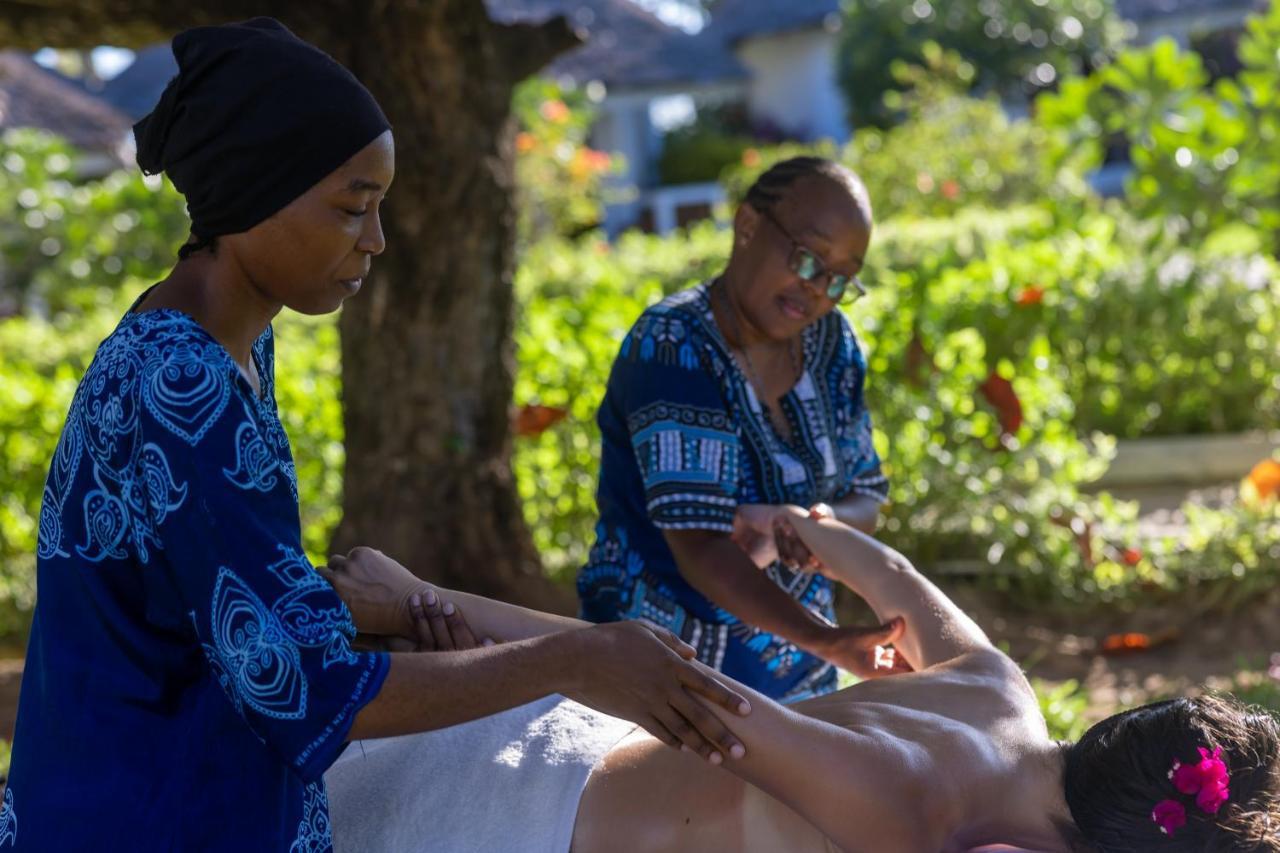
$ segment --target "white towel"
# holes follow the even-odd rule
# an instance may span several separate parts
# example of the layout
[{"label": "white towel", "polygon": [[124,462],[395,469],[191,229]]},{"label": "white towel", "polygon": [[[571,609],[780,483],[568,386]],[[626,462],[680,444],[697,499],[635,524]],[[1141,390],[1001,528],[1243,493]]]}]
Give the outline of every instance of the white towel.
[{"label": "white towel", "polygon": [[325,775],[335,850],[361,853],[427,851],[434,853],[564,853],[569,850],[578,806],[590,772],[616,743],[636,728],[632,723],[602,714],[559,696],[551,697],[489,717],[434,732],[351,743]]}]

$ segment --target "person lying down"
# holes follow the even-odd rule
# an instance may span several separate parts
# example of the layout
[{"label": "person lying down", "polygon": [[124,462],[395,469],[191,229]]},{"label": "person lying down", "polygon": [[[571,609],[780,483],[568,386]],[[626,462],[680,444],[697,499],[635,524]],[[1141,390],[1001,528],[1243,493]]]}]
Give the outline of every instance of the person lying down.
[{"label": "person lying down", "polygon": [[[881,621],[904,620],[896,650],[916,672],[865,681],[830,695],[785,707],[736,684],[752,705],[746,718],[717,712],[746,745],[745,757],[714,760],[675,750],[630,724],[556,696],[488,718],[426,734],[353,743],[326,775],[337,850],[556,851],[615,853],[619,851],[847,851],[851,853],[934,853],[1000,845],[1035,851],[1280,851],[1277,763],[1280,729],[1274,717],[1225,696],[1175,699],[1127,711],[1096,724],[1074,745],[1050,739],[1035,695],[1017,664],[993,646],[981,629],[900,554],[837,521],[811,518],[800,508],[784,508],[781,520],[819,559],[824,571],[865,599]],[[443,589],[440,595],[464,610],[475,634],[511,639],[564,626],[544,626],[535,613]]]}]

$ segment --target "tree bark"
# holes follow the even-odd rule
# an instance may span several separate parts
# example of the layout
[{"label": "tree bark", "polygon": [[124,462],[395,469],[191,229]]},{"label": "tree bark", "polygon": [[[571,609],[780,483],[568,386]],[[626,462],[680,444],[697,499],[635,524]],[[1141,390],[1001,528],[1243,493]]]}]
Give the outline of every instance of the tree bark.
[{"label": "tree bark", "polygon": [[375,94],[393,124],[397,150],[397,176],[383,209],[388,250],[377,260],[361,294],[348,301],[340,318],[346,438],[344,514],[332,546],[336,552],[364,543],[391,554],[423,577],[443,584],[536,607],[565,611],[573,596],[546,580],[523,518],[511,466],[510,411],[514,365],[512,338],[514,243],[512,90],[517,82],[578,41],[561,18],[540,26],[502,26],[489,20],[481,0],[425,0],[381,3],[364,0],[272,4],[233,0],[189,6],[168,0],[0,2],[0,40],[22,46],[142,45],[194,25],[272,14],[348,66]]},{"label": "tree bark", "polygon": [[[451,586],[544,608],[564,609],[566,596],[547,582],[523,519],[511,467],[510,409],[514,375],[512,336],[515,215],[511,95],[521,72],[508,64],[514,56],[527,63],[544,30],[526,31],[519,54],[508,43],[514,32],[491,23],[477,0],[430,3],[424,27],[401,19],[389,10],[368,20],[368,38],[350,64],[393,117],[397,142],[397,175],[386,205],[387,242],[402,249],[377,260],[364,294],[346,304],[342,318],[347,463],[343,519],[335,543],[339,549],[366,542],[394,555],[421,575]],[[402,47],[390,53],[374,47],[398,42]]]}]

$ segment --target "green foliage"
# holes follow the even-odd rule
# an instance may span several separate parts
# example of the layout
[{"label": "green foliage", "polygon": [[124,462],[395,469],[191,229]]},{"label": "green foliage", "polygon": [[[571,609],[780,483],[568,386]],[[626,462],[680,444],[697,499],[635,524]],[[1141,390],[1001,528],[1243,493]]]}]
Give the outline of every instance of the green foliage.
[{"label": "green foliage", "polygon": [[[1135,529],[1135,507],[1081,494],[1079,487],[1104,471],[1114,442],[1091,429],[1104,422],[1136,434],[1241,428],[1274,422],[1277,366],[1272,329],[1278,317],[1269,261],[1190,256],[1165,234],[1099,213],[1062,230],[1045,211],[1022,207],[999,215],[977,210],[946,220],[895,219],[877,232],[866,275],[873,294],[849,311],[868,352],[868,399],[877,427],[876,441],[894,486],[881,537],[929,570],[958,561],[990,566],[993,583],[1026,603],[1131,601],[1224,580],[1246,552],[1245,570],[1261,585],[1280,576],[1280,551],[1233,512],[1207,514],[1192,530],[1223,524],[1221,541],[1141,542]],[[678,241],[631,234],[618,243],[544,244],[526,257],[517,282],[521,306],[517,401],[567,407],[570,417],[547,432],[516,444],[516,469],[528,518],[549,568],[564,577],[579,565],[591,540],[599,438],[593,421],[620,338],[646,304],[718,272],[727,251],[727,235],[705,224]],[[980,391],[993,371],[1011,382],[1022,409],[1022,423],[1006,431],[1001,410]],[[1228,404],[1202,406],[1197,387]],[[1235,274],[1251,264],[1264,266],[1267,275]]]},{"label": "green foliage", "polygon": [[1198,241],[1241,223],[1259,228],[1267,235],[1271,249],[1280,244],[1280,160],[1275,155],[1275,142],[1280,125],[1280,5],[1274,2],[1266,13],[1249,20],[1239,50],[1244,69],[1236,79],[1222,79],[1207,89],[1208,75],[1199,56],[1166,39],[1141,50],[1126,50],[1110,65],[1089,77],[1065,79],[1060,91],[1037,101],[1038,121],[1046,128],[1067,132],[1061,152],[1096,165],[1101,163],[1106,144],[1127,137],[1133,169],[1127,188],[1130,207],[1143,217],[1178,216],[1190,225],[1189,240]]},{"label": "green foliage", "polygon": [[749,136],[732,134],[698,123],[672,131],[665,136],[658,164],[659,179],[663,185],[671,185],[715,181],[725,169],[741,162],[745,152],[753,148],[755,143]]},{"label": "green foliage", "polygon": [[607,195],[603,189],[603,179],[619,167],[610,154],[591,149],[585,144],[594,115],[591,101],[583,90],[565,88],[546,78],[534,77],[517,86],[512,107],[520,129],[515,138],[517,193],[520,241],[525,244],[549,237],[578,235],[597,225],[603,219],[603,204]]},{"label": "green foliage", "polygon": [[[903,68],[899,77],[911,87],[897,98],[905,121],[889,130],[861,129],[842,150],[829,143],[808,146],[793,144],[752,150],[721,176],[731,200],[741,200],[754,179],[776,162],[804,153],[841,161],[863,177],[880,222],[902,216],[944,217],[975,205],[1001,209],[1017,204],[1077,203],[1088,192],[1081,171],[1064,158],[1051,158],[1060,146],[1053,133],[1026,121],[1011,121],[995,98],[966,97],[936,75],[939,69],[955,62],[954,57],[932,49],[927,57],[928,67]],[[1066,217],[1073,208],[1063,207],[1059,212]]]},{"label": "green foliage", "polygon": [[1055,685],[1036,678],[1031,684],[1039,701],[1040,709],[1047,725],[1049,737],[1056,740],[1074,742],[1082,736],[1088,727],[1085,715],[1088,710],[1089,693],[1078,681],[1071,679]]},{"label": "green foliage", "polygon": [[727,258],[728,234],[706,222],[691,229],[682,240],[665,240],[630,232],[613,246],[599,238],[576,243],[548,242],[532,248],[525,256],[515,283],[521,312],[515,326],[519,366],[515,391],[516,403],[534,403],[568,409],[568,419],[538,436],[516,439],[514,464],[525,513],[549,574],[568,581],[585,559],[595,519],[595,490],[600,448],[595,415],[623,335],[643,310],[673,290],[689,286],[714,274]]},{"label": "green foliage", "polygon": [[15,213],[0,220],[0,314],[32,310],[54,312],[105,307],[114,303],[116,290],[127,280],[150,277],[174,258],[175,248],[187,237],[187,221],[182,200],[169,184],[144,178],[134,171],[116,171],[101,179],[83,181],[76,178],[77,153],[55,137],[33,131],[8,131],[0,140],[0,208]]},{"label": "green foliage", "polygon": [[0,407],[0,454],[3,458],[4,486],[0,496],[0,635],[25,631],[27,614],[34,602],[35,558],[41,495],[56,442],[75,390],[97,346],[114,325],[110,309],[100,309],[77,316],[66,312],[51,321],[38,318],[12,318],[0,321],[0,394],[6,403]]},{"label": "green foliage", "polygon": [[[0,385],[7,405],[0,406],[0,444],[5,476],[0,508],[0,636],[22,630],[34,597],[35,555],[40,501],[48,467],[75,390],[101,340],[107,336],[146,283],[133,281],[120,288],[114,304],[90,311],[60,313],[47,319],[36,316],[0,319]],[[343,452],[338,339],[335,320],[286,314],[277,323],[277,396],[296,461],[299,481],[304,545],[313,560],[326,560],[330,535],[340,517]]]},{"label": "green foliage", "polygon": [[900,64],[919,64],[930,42],[959,54],[972,68],[961,80],[972,81],[980,90],[1004,94],[1020,91],[1029,93],[1050,84],[1061,75],[1101,65],[1119,47],[1125,32],[1110,0],[983,0],[971,3],[918,0],[853,0],[846,4],[838,71],[854,127],[888,127],[901,117],[884,95],[903,88],[893,71]]}]

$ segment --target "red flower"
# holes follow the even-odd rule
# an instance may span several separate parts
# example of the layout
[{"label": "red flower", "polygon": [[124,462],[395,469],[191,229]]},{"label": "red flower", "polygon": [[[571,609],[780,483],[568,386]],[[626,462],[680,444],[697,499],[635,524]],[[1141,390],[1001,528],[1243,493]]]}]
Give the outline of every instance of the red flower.
[{"label": "red flower", "polygon": [[1122,560],[1126,566],[1136,566],[1143,558],[1143,553],[1140,549],[1134,548],[1125,548],[1121,554]]},{"label": "red flower", "polygon": [[905,357],[905,372],[908,383],[915,387],[921,387],[924,383],[923,373],[933,373],[935,366],[920,336],[919,332],[915,332],[909,342]]},{"label": "red flower", "polygon": [[1015,434],[1023,423],[1023,412],[1020,401],[1010,381],[1001,376],[993,369],[987,378],[979,387],[984,398],[995,408],[1002,430],[1006,434]]},{"label": "red flower", "polygon": [[954,180],[947,179],[940,186],[940,192],[942,196],[948,200],[954,200],[960,196],[960,185]]},{"label": "red flower", "polygon": [[1180,802],[1167,798],[1156,805],[1152,813],[1152,819],[1159,827],[1161,832],[1168,835],[1172,833],[1186,824],[1186,815],[1185,808]]},{"label": "red flower", "polygon": [[551,407],[534,404],[527,404],[518,407],[512,419],[512,429],[515,435],[525,437],[537,436],[565,418],[568,413],[566,409],[558,407]]},{"label": "red flower", "polygon": [[1040,304],[1043,300],[1045,292],[1044,288],[1038,285],[1031,285],[1020,291],[1016,298],[1016,304],[1026,307]]}]

